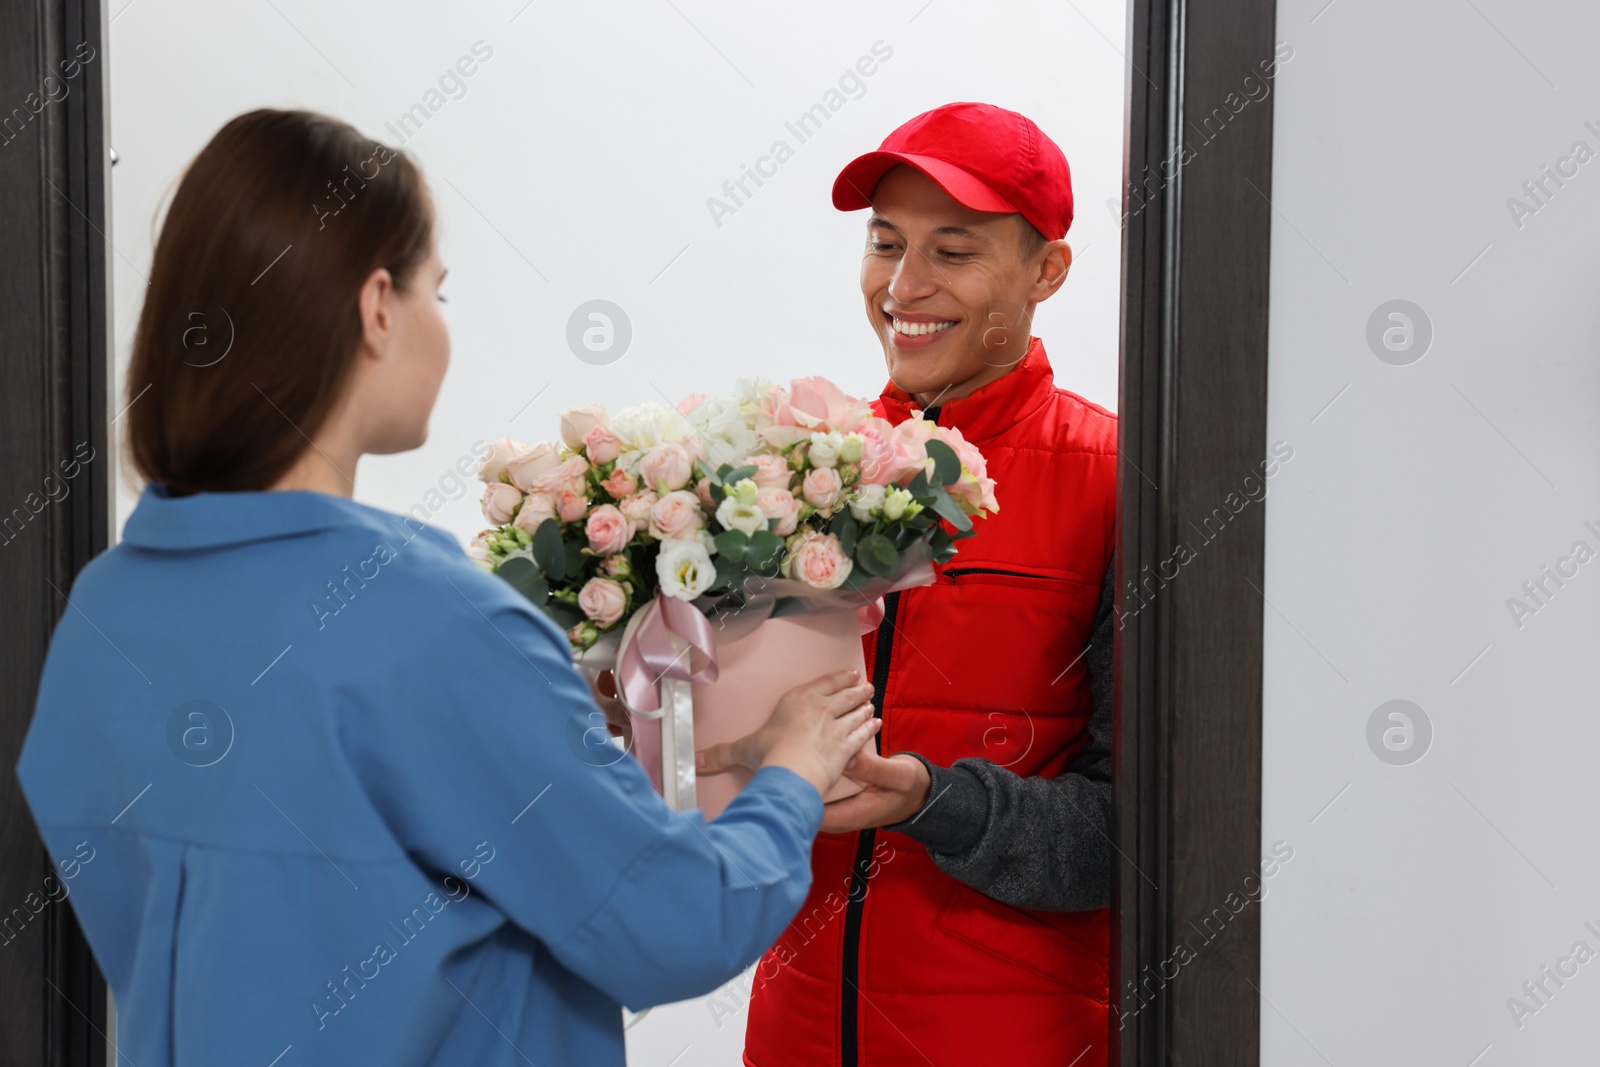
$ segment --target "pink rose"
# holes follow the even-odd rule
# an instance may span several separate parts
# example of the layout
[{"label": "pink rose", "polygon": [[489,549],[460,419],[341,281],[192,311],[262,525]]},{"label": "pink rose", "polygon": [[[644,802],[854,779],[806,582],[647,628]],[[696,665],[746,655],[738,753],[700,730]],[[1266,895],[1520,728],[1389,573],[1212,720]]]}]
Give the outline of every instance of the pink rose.
[{"label": "pink rose", "polygon": [[559,464],[559,452],[555,445],[548,442],[538,442],[507,460],[504,467],[504,473],[516,487],[526,492],[534,490],[539,479]]},{"label": "pink rose", "polygon": [[598,555],[608,556],[622,551],[632,537],[636,527],[616,505],[602,504],[590,512],[585,523],[585,532],[590,549]]},{"label": "pink rose", "polygon": [[601,483],[601,487],[614,498],[619,500],[633,493],[638,488],[636,480],[619,466]]},{"label": "pink rose", "polygon": [[488,521],[495,525],[502,525],[508,522],[522,503],[522,493],[514,486],[499,482],[486,485],[486,491],[482,501],[482,511]]},{"label": "pink rose", "polygon": [[582,520],[589,507],[589,499],[585,496],[563,488],[556,498],[557,515],[564,524]]},{"label": "pink rose", "polygon": [[832,511],[842,504],[844,497],[841,477],[836,469],[816,468],[806,473],[802,486],[802,494],[806,502],[819,510]]},{"label": "pink rose", "polygon": [[756,496],[756,504],[767,518],[779,520],[777,526],[772,528],[771,532],[783,538],[795,532],[798,521],[799,501],[788,489],[768,486],[758,489]]},{"label": "pink rose", "polygon": [[559,417],[561,438],[568,448],[576,451],[584,444],[586,435],[595,427],[609,427],[610,421],[606,408],[600,404],[591,404],[561,412]]},{"label": "pink rose", "polygon": [[620,439],[606,426],[595,426],[584,435],[581,443],[590,462],[595,465],[600,465],[614,461],[622,449]]},{"label": "pink rose", "polygon": [[564,491],[577,495],[585,495],[587,490],[588,461],[581,455],[573,455],[562,461],[537,478],[532,487],[533,491],[545,492],[557,495]]},{"label": "pink rose", "polygon": [[709,398],[707,394],[698,392],[690,394],[678,402],[677,409],[680,414],[687,415]]},{"label": "pink rose", "polygon": [[922,468],[927,459],[925,446],[910,433],[903,434],[883,419],[874,416],[857,429],[863,436],[863,451],[860,469],[862,482],[868,484],[887,485],[896,484]]},{"label": "pink rose", "polygon": [[601,627],[609,627],[620,619],[627,606],[627,593],[619,583],[605,578],[595,577],[588,580],[578,594],[578,605],[585,615]]},{"label": "pink rose", "polygon": [[955,452],[964,469],[958,480],[947,487],[947,491],[970,513],[976,513],[980,508],[992,514],[998,511],[998,503],[994,493],[995,481],[987,475],[986,461],[979,449],[963,437],[958,428],[938,428],[937,436]]},{"label": "pink rose", "polygon": [[852,562],[844,553],[836,535],[811,531],[791,553],[785,568],[792,577],[814,588],[832,589],[840,587],[852,571]]},{"label": "pink rose", "polygon": [[485,484],[503,481],[502,477],[509,462],[526,449],[508,437],[503,437],[492,445],[490,452],[481,460],[478,476]]},{"label": "pink rose", "polygon": [[629,519],[640,526],[648,523],[651,510],[659,497],[653,490],[645,489],[623,499],[619,502],[618,507]]},{"label": "pink rose", "polygon": [[788,403],[782,411],[782,418],[815,431],[837,430],[843,433],[851,432],[872,415],[868,401],[851,397],[826,378],[818,377],[796,378],[790,382]]},{"label": "pink rose", "polygon": [[786,490],[790,487],[791,471],[784,456],[771,454],[746,456],[743,465],[754,465],[755,473],[751,476],[756,485],[763,488],[770,487]]},{"label": "pink rose", "polygon": [[515,516],[514,525],[532,534],[547,519],[556,517],[555,501],[550,495],[541,493],[533,493],[528,496]]},{"label": "pink rose", "polygon": [[695,484],[695,492],[697,497],[706,510],[711,511],[715,509],[716,504],[711,495],[711,483],[709,478],[703,477]]},{"label": "pink rose", "polygon": [[649,533],[658,539],[679,538],[689,538],[696,531],[704,527],[706,520],[699,499],[694,493],[684,490],[675,490],[660,497],[650,510],[649,519]]},{"label": "pink rose", "polygon": [[639,473],[645,485],[661,494],[682,488],[688,484],[692,474],[692,460],[689,449],[681,442],[669,441],[655,446],[644,457],[640,464]]}]

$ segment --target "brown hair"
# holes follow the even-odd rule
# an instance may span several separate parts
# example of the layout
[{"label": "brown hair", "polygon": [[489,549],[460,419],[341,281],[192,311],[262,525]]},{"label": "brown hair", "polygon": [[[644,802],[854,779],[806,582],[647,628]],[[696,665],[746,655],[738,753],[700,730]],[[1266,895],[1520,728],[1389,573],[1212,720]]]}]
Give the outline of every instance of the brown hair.
[{"label": "brown hair", "polygon": [[157,242],[127,374],[127,455],[145,480],[169,484],[174,493],[267,489],[297,460],[338,401],[354,366],[362,331],[358,300],[360,286],[375,269],[387,268],[401,292],[432,249],[434,210],[425,182],[411,159],[332,118],[310,112],[261,110],[240,115],[223,126],[190,164],[176,189]]}]

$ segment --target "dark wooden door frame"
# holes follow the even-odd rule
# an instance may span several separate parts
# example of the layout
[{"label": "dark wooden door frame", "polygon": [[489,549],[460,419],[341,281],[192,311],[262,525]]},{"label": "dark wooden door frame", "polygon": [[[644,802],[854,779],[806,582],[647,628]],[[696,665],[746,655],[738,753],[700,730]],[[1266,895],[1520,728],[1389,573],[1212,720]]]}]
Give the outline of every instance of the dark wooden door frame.
[{"label": "dark wooden door frame", "polygon": [[1260,906],[1248,895],[1260,895],[1263,504],[1255,500],[1234,511],[1267,457],[1266,408],[1272,122],[1269,65],[1274,59],[1275,0],[1132,0],[1129,24],[1129,108],[1123,246],[1123,342],[1119,402],[1118,724],[1115,744],[1117,873],[1113,927],[1113,1062],[1122,1067],[1259,1063]]},{"label": "dark wooden door frame", "polygon": [[78,571],[109,543],[115,478],[108,441],[108,171],[106,135],[104,16],[99,0],[0,0],[0,259],[0,432],[5,443],[0,465],[0,602],[8,607],[0,652],[0,934],[0,1063],[54,1067],[100,1067],[107,1063],[107,990],[68,904],[58,902],[62,889],[23,800],[14,770],[31,714],[50,634],[68,606],[65,595]]}]

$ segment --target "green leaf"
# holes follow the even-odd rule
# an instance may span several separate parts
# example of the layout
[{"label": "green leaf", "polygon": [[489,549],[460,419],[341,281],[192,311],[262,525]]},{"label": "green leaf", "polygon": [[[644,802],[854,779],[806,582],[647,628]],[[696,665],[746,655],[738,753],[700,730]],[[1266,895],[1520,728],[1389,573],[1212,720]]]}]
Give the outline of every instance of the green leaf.
[{"label": "green leaf", "polygon": [[544,607],[549,599],[549,586],[534,563],[523,557],[515,557],[504,562],[495,573],[537,606]]},{"label": "green leaf", "polygon": [[906,488],[916,500],[924,500],[931,494],[932,488],[927,480],[926,471],[920,469]]},{"label": "green leaf", "polygon": [[565,573],[568,577],[576,577],[581,573],[584,559],[582,552],[584,545],[579,539],[564,543]]},{"label": "green leaf", "polygon": [[545,605],[546,614],[564,630],[569,629],[586,620],[583,612],[575,606],[560,601],[552,600]]},{"label": "green leaf", "polygon": [[746,563],[754,570],[768,576],[776,575],[785,547],[784,540],[769,531],[758,531],[749,538],[749,545],[746,555]]},{"label": "green leaf", "polygon": [[856,547],[856,559],[860,566],[870,574],[879,577],[891,576],[899,564],[899,553],[889,539],[880,534],[873,533],[861,538]]},{"label": "green leaf", "polygon": [[732,485],[744,479],[753,477],[757,469],[754,465],[739,466],[735,468],[725,464],[721,475],[724,485]]},{"label": "green leaf", "polygon": [[972,525],[970,517],[965,514],[950,496],[943,486],[937,486],[935,490],[935,494],[932,507],[937,514],[951,522],[959,530],[970,530]]},{"label": "green leaf", "polygon": [[959,479],[961,472],[961,463],[952,448],[944,442],[935,438],[931,438],[924,443],[928,456],[935,461],[934,482],[940,486],[948,485]]},{"label": "green leaf", "polygon": [[718,556],[726,559],[731,563],[738,563],[744,560],[749,544],[749,538],[740,530],[727,530],[714,536]]},{"label": "green leaf", "polygon": [[839,538],[842,550],[846,556],[853,556],[859,531],[859,526],[852,512],[846,506],[834,516],[830,524],[830,530]]},{"label": "green leaf", "polygon": [[566,567],[566,556],[562,541],[559,522],[553,517],[543,521],[536,530],[533,537],[533,554],[540,568],[549,580],[558,581],[567,576]]}]

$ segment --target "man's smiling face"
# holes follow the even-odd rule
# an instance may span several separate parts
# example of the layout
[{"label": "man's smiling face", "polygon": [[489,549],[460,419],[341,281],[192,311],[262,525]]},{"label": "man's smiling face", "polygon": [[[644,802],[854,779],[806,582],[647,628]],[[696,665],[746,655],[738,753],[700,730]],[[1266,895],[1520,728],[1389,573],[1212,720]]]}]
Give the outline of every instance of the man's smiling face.
[{"label": "man's smiling face", "polygon": [[1021,215],[974,211],[958,203],[922,172],[902,164],[889,170],[874,188],[860,282],[869,319],[882,344],[890,379],[925,406],[964,395],[1006,373],[1028,351],[1033,305],[1058,289],[1070,265],[1071,252],[1065,241],[1044,242]]}]

